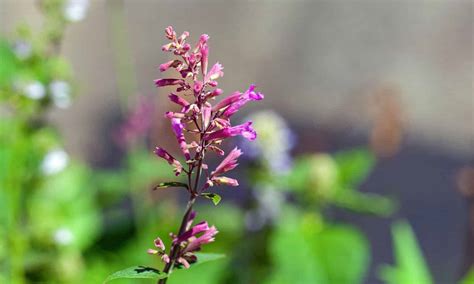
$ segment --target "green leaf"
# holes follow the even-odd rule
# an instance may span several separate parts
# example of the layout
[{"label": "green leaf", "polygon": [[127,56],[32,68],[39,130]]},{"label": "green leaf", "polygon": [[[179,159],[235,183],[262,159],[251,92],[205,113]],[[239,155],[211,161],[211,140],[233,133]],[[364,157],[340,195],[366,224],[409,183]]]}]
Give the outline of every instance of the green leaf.
[{"label": "green leaf", "polygon": [[213,205],[218,205],[221,200],[221,196],[217,194],[213,193],[203,193],[200,195],[208,199],[213,200],[211,201],[215,204]]},{"label": "green leaf", "polygon": [[225,258],[225,256],[224,254],[212,253],[195,253],[195,256],[196,254],[198,261],[192,265],[194,265],[194,266],[202,264],[207,262],[214,261],[220,259]]},{"label": "green leaf", "polygon": [[460,282],[459,284],[467,284],[474,283],[474,268],[473,266],[470,270],[464,277]]},{"label": "green leaf", "polygon": [[225,254],[209,253],[195,253],[197,260],[196,262],[191,264],[190,268],[186,269],[182,266],[175,267],[171,275],[181,274],[197,266],[201,265],[205,263],[210,262],[224,258],[225,258]]},{"label": "green leaf", "polygon": [[367,149],[363,148],[358,149],[340,152],[335,155],[335,160],[338,165],[339,169],[340,179],[342,184],[348,186],[357,186],[364,181],[372,170],[375,165],[376,160],[374,154]]},{"label": "green leaf", "polygon": [[429,284],[433,283],[432,277],[426,264],[424,258],[413,231],[408,223],[403,221],[398,221],[392,227],[392,232],[396,262],[396,266],[383,266],[380,270],[380,278],[386,283],[396,284],[401,283],[408,283]]},{"label": "green leaf", "polygon": [[105,283],[116,279],[131,278],[154,279],[156,280],[159,279],[163,279],[169,276],[167,274],[156,269],[151,267],[139,266],[133,266],[135,267],[130,267],[123,270],[118,271],[108,276],[104,283]]},{"label": "green leaf", "polygon": [[180,182],[163,182],[154,187],[153,190],[160,189],[168,188],[169,187],[183,187],[187,189],[188,188],[187,184]]}]

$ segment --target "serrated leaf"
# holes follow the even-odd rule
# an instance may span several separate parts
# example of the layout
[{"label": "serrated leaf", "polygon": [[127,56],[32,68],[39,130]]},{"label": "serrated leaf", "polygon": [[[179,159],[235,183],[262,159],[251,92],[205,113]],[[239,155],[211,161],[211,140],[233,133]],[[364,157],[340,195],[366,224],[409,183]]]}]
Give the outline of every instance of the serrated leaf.
[{"label": "serrated leaf", "polygon": [[172,187],[183,187],[187,189],[188,188],[187,184],[180,182],[164,182],[157,185],[152,190],[161,189]]},{"label": "serrated leaf", "polygon": [[211,200],[214,204],[214,205],[218,205],[221,200],[221,196],[217,194],[213,193],[203,193],[200,195],[206,198]]},{"label": "serrated leaf", "polygon": [[118,271],[108,276],[104,283],[106,283],[113,280],[118,279],[128,278],[129,279],[133,278],[152,279],[158,280],[159,279],[163,279],[169,276],[167,274],[156,269],[151,267],[139,266],[133,266],[135,267],[130,267],[123,270]]}]

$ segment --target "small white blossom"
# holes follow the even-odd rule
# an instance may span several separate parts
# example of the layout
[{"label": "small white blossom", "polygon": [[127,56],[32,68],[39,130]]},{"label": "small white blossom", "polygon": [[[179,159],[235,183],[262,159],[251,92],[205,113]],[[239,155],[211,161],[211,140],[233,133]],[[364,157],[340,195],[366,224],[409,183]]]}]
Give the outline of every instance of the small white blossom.
[{"label": "small white blossom", "polygon": [[41,82],[37,81],[33,81],[33,82],[26,84],[23,88],[23,92],[25,96],[31,99],[37,100],[41,99],[45,96],[46,92],[44,85]]},{"label": "small white blossom", "polygon": [[27,42],[20,40],[18,41],[16,41],[13,45],[13,51],[18,59],[23,60],[27,59],[32,53],[32,46]]},{"label": "small white blossom", "polygon": [[72,101],[71,98],[71,89],[70,84],[64,81],[53,81],[49,86],[53,103],[59,108],[66,108],[70,107]]},{"label": "small white blossom", "polygon": [[67,166],[69,161],[69,157],[68,155],[64,150],[60,149],[56,149],[47,153],[42,162],[41,167],[42,172],[46,175],[50,175],[55,174],[60,172]]},{"label": "small white blossom", "polygon": [[54,233],[54,234],[53,238],[56,243],[60,245],[67,245],[71,244],[74,240],[74,235],[70,229],[62,227],[62,228],[57,229]]},{"label": "small white blossom", "polygon": [[64,17],[68,20],[72,22],[77,22],[82,20],[85,18],[88,8],[90,4],[89,0],[67,0],[64,7]]}]

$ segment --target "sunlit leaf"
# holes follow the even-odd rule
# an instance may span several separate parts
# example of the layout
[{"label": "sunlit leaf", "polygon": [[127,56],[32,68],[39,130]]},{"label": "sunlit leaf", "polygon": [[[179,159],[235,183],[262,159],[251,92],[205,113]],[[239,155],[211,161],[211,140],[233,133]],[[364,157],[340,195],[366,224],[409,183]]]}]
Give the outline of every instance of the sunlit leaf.
[{"label": "sunlit leaf", "polygon": [[130,267],[123,270],[118,271],[108,276],[104,283],[117,279],[129,278],[131,278],[154,279],[156,280],[165,278],[169,275],[165,273],[158,270],[154,268],[142,266],[133,266],[135,267]]},{"label": "sunlit leaf", "polygon": [[221,196],[215,193],[204,193],[200,195],[206,198],[211,200],[214,204],[214,205],[218,205],[221,200]]},{"label": "sunlit leaf", "polygon": [[187,184],[180,182],[164,182],[157,185],[153,188],[154,190],[158,189],[162,189],[172,187],[183,187],[187,189],[188,188]]}]

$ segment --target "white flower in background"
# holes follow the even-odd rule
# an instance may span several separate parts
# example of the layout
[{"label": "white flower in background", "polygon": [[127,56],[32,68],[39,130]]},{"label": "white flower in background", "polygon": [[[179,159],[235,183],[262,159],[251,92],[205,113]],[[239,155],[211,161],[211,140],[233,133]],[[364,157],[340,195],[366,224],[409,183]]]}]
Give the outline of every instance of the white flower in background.
[{"label": "white flower in background", "polygon": [[46,175],[50,175],[55,174],[60,172],[67,166],[69,161],[69,157],[68,155],[64,150],[60,149],[56,149],[47,153],[42,162],[41,167],[42,172]]},{"label": "white flower in background", "polygon": [[285,200],[284,193],[269,185],[264,185],[262,184],[255,187],[261,189],[257,191],[253,191],[253,193],[257,202],[257,207],[251,211],[247,212],[245,220],[245,224],[248,230],[253,231],[257,231],[263,229],[261,228],[267,224],[270,224],[276,221],[280,215],[282,206]]},{"label": "white flower in background", "polygon": [[243,140],[242,145],[243,151],[248,155],[254,159],[260,159],[273,171],[277,173],[281,173],[290,169],[292,162],[290,151],[293,147],[295,143],[295,138],[293,132],[288,127],[286,122],[280,115],[273,111],[268,110],[257,112],[248,117],[245,121],[249,120],[253,121],[253,125],[258,134],[258,138],[250,144]]},{"label": "white flower in background", "polygon": [[72,22],[77,22],[82,20],[85,18],[88,8],[90,4],[89,0],[67,0],[64,7],[64,17],[68,20]]},{"label": "white flower in background", "polygon": [[70,229],[62,227],[62,228],[57,229],[54,233],[53,238],[56,243],[60,245],[67,245],[71,244],[74,240],[74,235]]},{"label": "white flower in background", "polygon": [[13,45],[13,51],[18,59],[23,60],[27,59],[32,53],[32,47],[28,42],[20,40],[17,40]]},{"label": "white flower in background", "polygon": [[38,81],[34,81],[32,82],[27,84],[23,86],[23,92],[25,96],[31,99],[37,100],[41,99],[45,96],[46,92],[44,85],[40,82]]},{"label": "white flower in background", "polygon": [[50,91],[52,100],[55,106],[59,108],[69,108],[72,102],[71,97],[71,89],[70,84],[64,81],[53,81],[49,86]]}]

